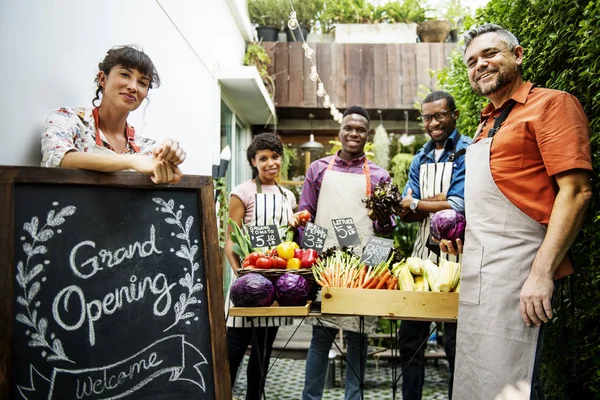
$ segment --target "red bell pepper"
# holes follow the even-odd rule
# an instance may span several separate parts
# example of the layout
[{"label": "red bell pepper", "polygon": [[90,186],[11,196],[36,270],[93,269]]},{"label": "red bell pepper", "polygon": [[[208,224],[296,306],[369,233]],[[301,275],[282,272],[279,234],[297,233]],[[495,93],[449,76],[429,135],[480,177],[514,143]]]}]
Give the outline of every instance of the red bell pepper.
[{"label": "red bell pepper", "polygon": [[302,254],[301,263],[301,268],[311,268],[312,266],[316,261],[318,257],[318,254],[316,250],[312,249],[305,249],[307,250],[303,250]]},{"label": "red bell pepper", "polygon": [[303,250],[298,248],[294,250],[294,258],[301,259],[302,257]]}]

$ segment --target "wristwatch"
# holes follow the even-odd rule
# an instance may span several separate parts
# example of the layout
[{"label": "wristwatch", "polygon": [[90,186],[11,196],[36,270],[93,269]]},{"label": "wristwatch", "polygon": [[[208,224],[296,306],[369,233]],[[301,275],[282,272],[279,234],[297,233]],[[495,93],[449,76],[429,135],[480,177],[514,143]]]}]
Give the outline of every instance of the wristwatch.
[{"label": "wristwatch", "polygon": [[418,199],[413,199],[411,203],[410,204],[410,210],[415,213],[417,212],[417,209],[419,201]]}]

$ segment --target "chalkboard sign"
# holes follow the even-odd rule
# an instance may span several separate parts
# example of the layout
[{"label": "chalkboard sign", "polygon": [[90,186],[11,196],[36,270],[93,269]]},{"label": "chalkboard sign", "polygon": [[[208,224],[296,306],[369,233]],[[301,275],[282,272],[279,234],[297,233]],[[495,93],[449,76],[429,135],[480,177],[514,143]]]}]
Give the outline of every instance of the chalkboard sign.
[{"label": "chalkboard sign", "polygon": [[307,223],[302,239],[300,247],[303,249],[313,249],[320,253],[323,251],[325,244],[325,240],[327,236],[327,229],[315,224],[311,222],[307,222]]},{"label": "chalkboard sign", "polygon": [[393,240],[384,238],[376,237],[370,237],[364,249],[361,257],[361,261],[367,265],[371,266],[375,266],[381,263],[386,261],[389,257],[391,250],[393,246]]},{"label": "chalkboard sign", "polygon": [[279,235],[278,229],[276,225],[256,225],[254,226],[247,226],[249,233],[251,243],[252,247],[269,247],[276,246],[282,242]]},{"label": "chalkboard sign", "polygon": [[360,237],[359,237],[352,217],[345,218],[331,219],[332,223],[338,242],[340,246],[353,246],[360,245],[361,243]]},{"label": "chalkboard sign", "polygon": [[0,338],[0,398],[23,399],[231,399],[229,375],[224,362],[226,351],[224,307],[211,178],[187,176],[177,186],[153,185],[147,176],[128,172],[111,174],[53,169],[0,167],[0,291],[0,324],[3,328]]}]

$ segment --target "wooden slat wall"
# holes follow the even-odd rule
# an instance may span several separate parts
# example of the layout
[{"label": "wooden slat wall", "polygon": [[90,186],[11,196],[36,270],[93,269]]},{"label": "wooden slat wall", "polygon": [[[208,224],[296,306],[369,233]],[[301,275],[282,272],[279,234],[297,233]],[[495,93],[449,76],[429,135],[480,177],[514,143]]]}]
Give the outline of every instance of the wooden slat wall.
[{"label": "wooden slat wall", "polygon": [[[438,90],[437,82],[431,71],[437,71],[445,66],[454,47],[454,43],[380,44],[355,44],[322,43],[310,45],[316,51],[313,59],[316,64],[319,75],[334,104],[341,109],[353,104],[359,104],[371,109],[412,109],[418,100],[419,86],[423,86],[432,90]],[[276,90],[275,102],[277,107],[322,107],[322,100],[316,96],[317,83],[309,80],[311,62],[305,56],[300,43],[264,43],[272,60],[269,72],[275,76]]]}]

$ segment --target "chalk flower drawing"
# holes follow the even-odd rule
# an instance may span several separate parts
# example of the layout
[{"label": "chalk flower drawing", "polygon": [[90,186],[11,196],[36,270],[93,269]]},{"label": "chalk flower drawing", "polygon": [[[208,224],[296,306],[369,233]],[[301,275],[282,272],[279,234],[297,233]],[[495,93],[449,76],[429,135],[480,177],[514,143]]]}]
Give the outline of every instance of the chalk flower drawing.
[{"label": "chalk flower drawing", "polygon": [[[184,267],[185,276],[179,280],[179,284],[187,289],[187,293],[182,293],[174,306],[175,316],[175,322],[164,330],[165,332],[177,325],[180,321],[189,319],[195,317],[195,313],[191,311],[187,311],[187,306],[197,304],[201,302],[193,295],[203,289],[203,285],[199,278],[195,284],[195,272],[199,270],[199,263],[193,261],[198,250],[198,246],[190,242],[190,233],[194,220],[194,216],[188,216],[183,225],[183,219],[182,210],[174,210],[175,205],[172,199],[167,202],[161,198],[153,198],[154,202],[162,207],[159,211],[171,215],[165,218],[165,222],[172,225],[176,225],[181,231],[175,235],[176,237],[184,242],[179,249],[174,253],[179,257],[189,262],[190,270]],[[199,319],[196,316],[195,320]],[[185,321],[189,324],[191,322]]]},{"label": "chalk flower drawing", "polygon": [[[37,255],[43,255],[48,253],[48,248],[42,244],[50,240],[56,232],[52,229],[62,225],[65,221],[65,217],[71,216],[77,211],[75,206],[67,206],[58,211],[54,209],[49,211],[45,225],[39,229],[39,218],[34,216],[30,222],[25,222],[22,229],[31,236],[31,243],[23,236],[23,249],[27,257],[25,262],[21,261],[17,262],[17,272],[16,277],[19,287],[23,290],[23,294],[17,296],[17,303],[25,308],[26,313],[18,313],[15,318],[20,322],[32,328],[26,332],[30,337],[29,346],[44,348],[41,355],[49,361],[65,361],[75,363],[65,353],[62,343],[54,334],[48,334],[48,320],[42,317],[38,319],[37,307],[41,304],[35,299],[41,288],[41,282],[45,282],[46,278],[41,278],[40,274],[45,271],[45,265],[49,265],[49,259],[32,267],[32,259]],[[55,201],[54,206],[59,205]],[[58,234],[62,231],[57,229]],[[50,340],[46,339],[48,335]]]}]

